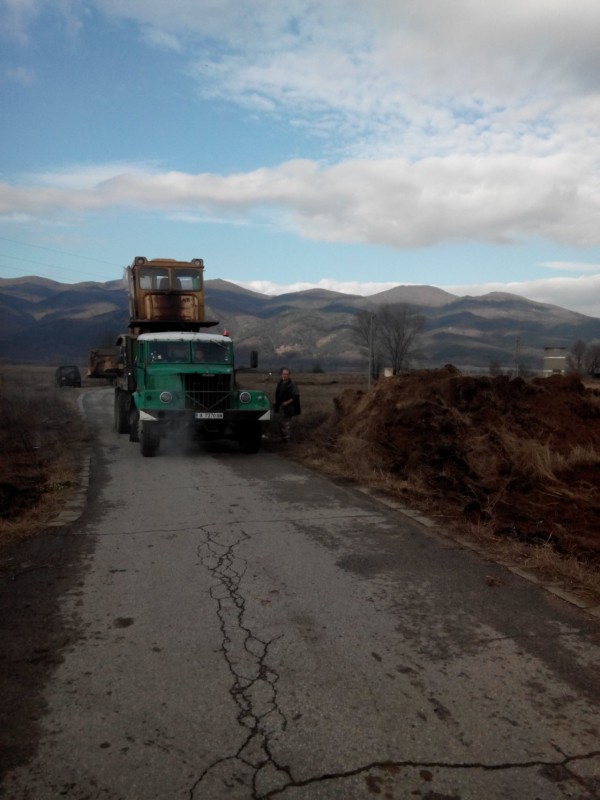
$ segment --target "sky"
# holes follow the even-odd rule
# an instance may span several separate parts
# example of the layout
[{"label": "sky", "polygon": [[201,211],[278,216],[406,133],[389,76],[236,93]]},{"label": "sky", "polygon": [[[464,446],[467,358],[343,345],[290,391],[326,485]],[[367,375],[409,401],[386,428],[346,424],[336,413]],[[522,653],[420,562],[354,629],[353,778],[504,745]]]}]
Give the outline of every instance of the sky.
[{"label": "sky", "polygon": [[134,257],[204,258],[207,279],[221,278],[270,295],[316,287],[366,296],[399,285],[432,285],[460,295],[502,290],[600,318],[600,2],[589,0],[327,0],[0,0],[0,278],[36,275],[65,283],[118,280]]}]

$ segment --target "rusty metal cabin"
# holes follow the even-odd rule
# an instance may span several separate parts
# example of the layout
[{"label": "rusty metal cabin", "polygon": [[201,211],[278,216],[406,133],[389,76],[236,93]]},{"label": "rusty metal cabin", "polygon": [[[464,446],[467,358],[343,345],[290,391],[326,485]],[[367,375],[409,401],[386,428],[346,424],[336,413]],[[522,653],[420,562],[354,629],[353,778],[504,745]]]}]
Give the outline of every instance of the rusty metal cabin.
[{"label": "rusty metal cabin", "polygon": [[89,362],[86,377],[93,378],[112,379],[123,370],[123,363],[118,361],[118,357],[113,348],[93,348],[89,354]]},{"label": "rusty metal cabin", "polygon": [[169,259],[148,259],[142,256],[137,256],[126,270],[129,294],[130,316],[129,326],[134,335],[144,332],[179,331],[194,331],[216,325],[217,321],[206,321],[205,316],[205,301],[203,276],[204,266],[203,260],[199,258],[186,262]]}]

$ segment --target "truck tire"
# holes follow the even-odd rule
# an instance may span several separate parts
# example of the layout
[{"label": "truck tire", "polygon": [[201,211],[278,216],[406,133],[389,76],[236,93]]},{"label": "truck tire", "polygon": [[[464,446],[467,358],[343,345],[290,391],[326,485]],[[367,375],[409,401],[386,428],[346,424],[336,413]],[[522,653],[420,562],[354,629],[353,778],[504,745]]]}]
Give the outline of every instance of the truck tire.
[{"label": "truck tire", "polygon": [[115,389],[115,429],[120,434],[130,433],[129,413],[130,407],[130,397],[128,392],[125,392],[119,389]]},{"label": "truck tire", "polygon": [[259,422],[245,423],[241,428],[238,435],[238,441],[241,452],[247,454],[256,454],[260,448],[262,437],[261,426]]},{"label": "truck tire", "polygon": [[158,452],[160,441],[160,431],[158,423],[154,422],[143,422],[141,427],[140,444],[141,453],[145,457],[153,457]]}]

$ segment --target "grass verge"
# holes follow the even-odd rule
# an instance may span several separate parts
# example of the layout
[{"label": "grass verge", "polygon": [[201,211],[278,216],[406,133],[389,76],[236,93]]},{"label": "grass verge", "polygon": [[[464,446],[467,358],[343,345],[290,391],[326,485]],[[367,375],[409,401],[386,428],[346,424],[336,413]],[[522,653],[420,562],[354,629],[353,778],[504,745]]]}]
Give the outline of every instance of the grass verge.
[{"label": "grass verge", "polygon": [[0,545],[33,535],[41,530],[54,515],[58,513],[77,486],[83,448],[87,441],[85,426],[77,406],[78,389],[56,389],[52,383],[53,370],[45,367],[1,367],[0,372],[0,412],[3,424],[0,430]]}]

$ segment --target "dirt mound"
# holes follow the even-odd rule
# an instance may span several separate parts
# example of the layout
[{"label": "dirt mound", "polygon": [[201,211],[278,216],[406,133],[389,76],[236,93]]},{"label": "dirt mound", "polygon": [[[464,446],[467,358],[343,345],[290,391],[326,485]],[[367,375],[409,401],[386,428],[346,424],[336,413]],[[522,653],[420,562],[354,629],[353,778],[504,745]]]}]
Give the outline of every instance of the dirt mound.
[{"label": "dirt mound", "polygon": [[380,381],[370,394],[350,389],[335,400],[336,412],[334,423],[329,423],[328,447],[330,455],[360,470],[377,470],[387,474],[408,501],[468,525],[483,526],[497,536],[507,536],[529,543],[549,543],[558,551],[600,565],[600,392],[586,388],[577,377],[557,376],[528,380],[506,377],[466,377],[450,366],[441,370],[421,371]]}]

